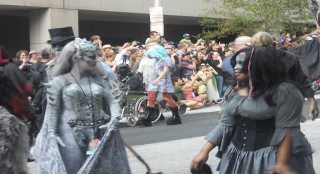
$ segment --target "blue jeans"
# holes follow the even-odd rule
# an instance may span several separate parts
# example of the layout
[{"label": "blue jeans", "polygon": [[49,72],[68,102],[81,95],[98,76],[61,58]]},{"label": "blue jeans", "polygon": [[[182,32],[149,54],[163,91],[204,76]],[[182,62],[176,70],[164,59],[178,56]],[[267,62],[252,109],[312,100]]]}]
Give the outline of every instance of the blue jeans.
[{"label": "blue jeans", "polygon": [[223,89],[223,77],[218,75],[214,77],[216,77],[217,84],[217,88],[220,98],[222,97]]}]

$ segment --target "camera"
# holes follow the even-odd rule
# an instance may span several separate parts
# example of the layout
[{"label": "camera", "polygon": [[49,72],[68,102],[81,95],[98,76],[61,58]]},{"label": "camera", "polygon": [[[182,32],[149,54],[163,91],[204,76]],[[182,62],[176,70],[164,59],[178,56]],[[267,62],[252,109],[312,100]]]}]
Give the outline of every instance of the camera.
[{"label": "camera", "polygon": [[190,53],[190,57],[192,57],[196,56],[197,51],[191,51]]}]

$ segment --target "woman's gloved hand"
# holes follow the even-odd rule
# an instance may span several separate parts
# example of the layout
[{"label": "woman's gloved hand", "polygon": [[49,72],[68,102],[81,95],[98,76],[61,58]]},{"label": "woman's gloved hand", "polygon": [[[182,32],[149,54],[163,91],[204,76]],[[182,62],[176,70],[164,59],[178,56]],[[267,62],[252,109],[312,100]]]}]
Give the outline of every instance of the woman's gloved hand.
[{"label": "woman's gloved hand", "polygon": [[101,129],[106,129],[112,131],[117,130],[119,122],[119,119],[116,117],[112,117],[110,121],[106,124],[99,127]]}]

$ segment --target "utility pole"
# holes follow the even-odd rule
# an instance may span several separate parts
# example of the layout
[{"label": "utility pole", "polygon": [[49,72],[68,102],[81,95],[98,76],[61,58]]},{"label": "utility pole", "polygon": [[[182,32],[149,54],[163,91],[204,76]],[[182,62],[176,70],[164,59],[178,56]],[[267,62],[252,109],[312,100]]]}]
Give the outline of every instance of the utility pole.
[{"label": "utility pole", "polygon": [[154,7],[161,7],[161,0],[154,0]]},{"label": "utility pole", "polygon": [[161,5],[161,0],[154,0],[154,7],[150,7],[149,9],[150,19],[150,31],[156,31],[162,36],[164,36],[164,26],[163,9]]}]

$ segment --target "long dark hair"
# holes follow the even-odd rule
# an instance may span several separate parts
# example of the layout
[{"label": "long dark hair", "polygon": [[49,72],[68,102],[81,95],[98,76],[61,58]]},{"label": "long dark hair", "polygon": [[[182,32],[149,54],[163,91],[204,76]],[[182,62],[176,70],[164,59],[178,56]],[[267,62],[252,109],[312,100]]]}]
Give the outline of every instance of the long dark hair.
[{"label": "long dark hair", "polygon": [[[287,81],[287,77],[285,65],[282,63],[281,58],[277,53],[276,50],[268,47],[251,47],[240,50],[232,57],[231,62],[232,66],[234,67],[236,63],[236,58],[240,53],[244,52],[246,56],[243,65],[243,72],[249,75],[248,85],[250,89],[250,97],[255,98],[265,93],[268,99],[271,95],[279,84],[283,82]],[[235,81],[233,87],[236,89],[240,82]]]}]

